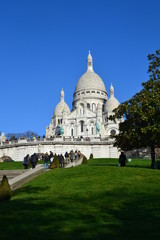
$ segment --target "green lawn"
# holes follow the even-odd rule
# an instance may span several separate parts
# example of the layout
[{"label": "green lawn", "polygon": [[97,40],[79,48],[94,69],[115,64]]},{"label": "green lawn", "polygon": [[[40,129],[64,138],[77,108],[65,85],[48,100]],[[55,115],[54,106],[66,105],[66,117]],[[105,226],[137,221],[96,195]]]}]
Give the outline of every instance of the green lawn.
[{"label": "green lawn", "polygon": [[20,162],[1,162],[0,165],[0,170],[13,170],[24,169],[24,167],[22,163],[22,161]]},{"label": "green lawn", "polygon": [[69,240],[76,239],[85,239],[132,240],[145,239],[160,240],[160,171],[149,169],[151,162],[147,160],[135,160],[130,163],[124,168],[117,167],[118,163],[117,159],[95,159],[88,162],[90,163],[74,168],[52,170],[44,173],[24,186],[20,189],[15,191],[11,200],[7,202],[0,202],[0,224],[1,228],[0,239],[30,239],[65,239]]},{"label": "green lawn", "polygon": [[[1,162],[0,165],[0,170],[17,170],[24,169],[24,167],[22,163],[22,161],[20,162]],[[44,164],[44,161],[42,160],[37,162],[40,164]],[[31,164],[29,164],[28,169],[31,168]]]}]

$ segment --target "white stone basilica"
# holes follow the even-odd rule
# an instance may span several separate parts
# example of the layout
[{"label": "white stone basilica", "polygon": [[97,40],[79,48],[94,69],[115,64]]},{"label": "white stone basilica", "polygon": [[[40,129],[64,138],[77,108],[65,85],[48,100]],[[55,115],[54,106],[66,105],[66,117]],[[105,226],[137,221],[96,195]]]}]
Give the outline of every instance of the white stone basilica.
[{"label": "white stone basilica", "polygon": [[90,52],[87,59],[87,70],[78,81],[75,90],[73,97],[73,107],[71,111],[64,100],[64,93],[63,88],[60,95],[60,101],[55,108],[51,124],[46,129],[46,138],[40,139],[36,139],[33,141],[29,141],[26,139],[22,140],[20,139],[15,142],[10,141],[6,143],[6,138],[4,132],[0,137],[0,158],[7,155],[16,161],[23,161],[23,159],[27,154],[31,155],[34,153],[45,153],[51,151],[57,154],[65,154],[66,151],[70,152],[72,149],[73,151],[80,150],[88,159],[91,153],[92,153],[95,158],[118,158],[120,150],[113,146],[114,139],[109,137],[118,133],[119,129],[119,122],[114,123],[114,122],[108,120],[108,117],[113,114],[113,111],[119,104],[118,100],[114,97],[114,89],[111,83],[110,92],[110,97],[108,100],[108,96],[103,80],[93,71],[93,61]]},{"label": "white stone basilica", "polygon": [[103,80],[99,76],[99,75],[94,72],[93,67],[93,60],[90,51],[87,60],[87,70],[78,81],[74,92],[72,106],[73,104],[73,108],[70,112],[69,106],[65,102],[64,97],[64,93],[63,88],[60,94],[60,101],[55,108],[54,113],[52,118],[52,122],[46,129],[46,138],[50,138],[59,135],[63,136],[66,138],[81,138],[85,139],[104,138],[108,139],[112,135],[114,135],[118,133],[119,124],[118,120],[116,123],[108,120],[108,117],[113,114],[113,109],[119,106],[119,102],[114,96],[114,89],[111,83],[110,92],[110,97],[108,100],[108,96]]}]

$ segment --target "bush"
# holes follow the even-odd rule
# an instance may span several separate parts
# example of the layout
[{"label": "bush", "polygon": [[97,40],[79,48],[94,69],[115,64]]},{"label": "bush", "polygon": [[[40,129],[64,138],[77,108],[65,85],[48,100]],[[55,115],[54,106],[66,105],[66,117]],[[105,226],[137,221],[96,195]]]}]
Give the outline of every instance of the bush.
[{"label": "bush", "polygon": [[0,162],[11,162],[13,160],[8,156],[4,156],[0,158]]},{"label": "bush", "polygon": [[56,167],[54,162],[53,161],[50,165],[50,169],[52,169],[56,168]]},{"label": "bush", "polygon": [[83,158],[82,164],[88,164],[88,161],[86,157],[84,155]]},{"label": "bush", "polygon": [[90,160],[93,159],[93,154],[91,153],[89,158]]},{"label": "bush", "polygon": [[50,166],[51,169],[57,168],[61,167],[60,166],[58,157],[55,153],[54,158]]},{"label": "bush", "polygon": [[8,200],[11,199],[12,192],[11,191],[10,185],[9,185],[7,177],[4,175],[0,185],[0,201],[4,200]]}]

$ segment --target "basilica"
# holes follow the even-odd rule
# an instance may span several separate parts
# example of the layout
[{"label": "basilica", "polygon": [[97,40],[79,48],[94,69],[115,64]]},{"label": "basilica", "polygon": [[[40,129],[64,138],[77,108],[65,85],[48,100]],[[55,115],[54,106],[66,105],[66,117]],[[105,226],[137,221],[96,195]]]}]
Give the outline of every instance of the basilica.
[{"label": "basilica", "polygon": [[60,101],[55,108],[50,125],[46,127],[46,138],[51,138],[55,136],[62,136],[66,138],[71,138],[75,139],[79,138],[84,139],[99,139],[97,138],[109,139],[110,136],[118,133],[119,129],[119,121],[115,122],[108,120],[108,116],[113,115],[113,110],[119,105],[119,101],[114,97],[114,89],[112,83],[110,89],[110,94],[109,98],[103,81],[98,74],[95,73],[93,67],[93,60],[89,50],[89,52],[87,59],[87,71],[82,75],[78,81],[73,95],[72,109],[71,111],[69,107],[65,101],[63,88],[61,91],[60,96]]}]

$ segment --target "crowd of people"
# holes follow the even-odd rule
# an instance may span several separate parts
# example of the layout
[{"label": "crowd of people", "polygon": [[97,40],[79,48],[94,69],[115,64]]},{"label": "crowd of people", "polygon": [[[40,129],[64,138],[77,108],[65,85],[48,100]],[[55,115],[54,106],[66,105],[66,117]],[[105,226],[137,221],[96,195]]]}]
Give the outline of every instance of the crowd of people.
[{"label": "crowd of people", "polygon": [[[37,154],[35,153],[30,156],[28,153],[26,156],[25,156],[23,161],[24,169],[28,169],[29,164],[31,164],[31,167],[34,169],[36,166],[38,162],[38,160],[44,160],[44,165],[45,169],[48,169],[50,165],[51,165],[54,160],[55,155],[54,155],[52,151],[49,152],[51,153],[46,152],[45,154]],[[65,164],[69,164],[69,163],[74,161],[80,159],[81,155],[81,152],[79,151],[75,151],[75,153],[72,149],[69,153],[66,151],[63,157],[63,154],[58,154],[57,156],[59,161],[59,165],[62,169],[65,165]]]},{"label": "crowd of people", "polygon": [[[31,167],[34,169],[36,166],[38,162],[38,160],[44,160],[44,165],[45,169],[48,169],[51,165],[54,160],[55,156],[51,150],[50,153],[46,152],[45,154],[40,154],[40,155],[35,153],[30,156],[28,154],[25,156],[23,161],[24,169],[28,169],[29,164],[31,164]],[[57,155],[59,163],[59,165],[62,169],[65,165],[65,164],[69,164],[69,163],[80,159],[81,155],[81,152],[79,151],[75,151],[75,153],[72,149],[69,153],[66,151],[63,157],[63,154],[59,154]],[[126,167],[127,158],[123,151],[122,151],[119,157],[119,162],[118,166],[124,167],[125,165]]]}]

